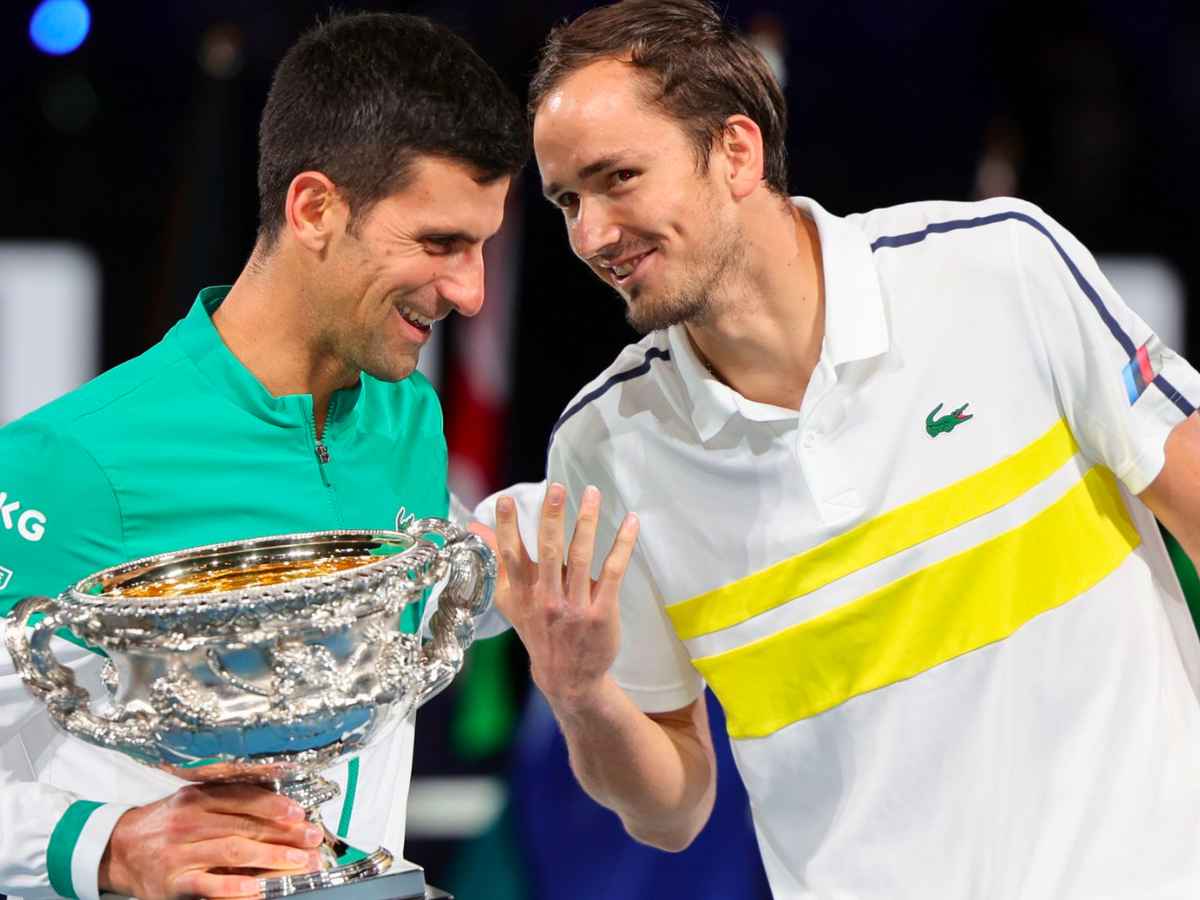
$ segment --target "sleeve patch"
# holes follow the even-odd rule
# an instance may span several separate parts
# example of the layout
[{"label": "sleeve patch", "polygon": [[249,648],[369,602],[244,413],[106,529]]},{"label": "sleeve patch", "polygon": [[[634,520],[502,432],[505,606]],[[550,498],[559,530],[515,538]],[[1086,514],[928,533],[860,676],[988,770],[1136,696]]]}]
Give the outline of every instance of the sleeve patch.
[{"label": "sleeve patch", "polygon": [[1137,401],[1163,369],[1163,348],[1160,340],[1154,335],[1137,350],[1122,370],[1122,377],[1131,406]]}]

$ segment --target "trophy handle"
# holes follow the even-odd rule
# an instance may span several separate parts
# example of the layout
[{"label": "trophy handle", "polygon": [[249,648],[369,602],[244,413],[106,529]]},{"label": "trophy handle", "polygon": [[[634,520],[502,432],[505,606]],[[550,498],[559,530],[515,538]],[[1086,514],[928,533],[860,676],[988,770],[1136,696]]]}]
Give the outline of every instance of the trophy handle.
[{"label": "trophy handle", "polygon": [[[158,759],[154,745],[155,721],[145,714],[127,715],[121,712],[113,718],[99,717],[90,711],[91,698],[87,690],[77,685],[73,671],[59,662],[50,646],[51,637],[61,624],[56,615],[58,604],[53,598],[36,596],[24,599],[14,607],[5,636],[5,642],[17,672],[33,694],[45,703],[52,717],[64,730],[81,739],[100,746],[118,750],[145,759]],[[40,612],[45,615],[30,631],[29,620]]]},{"label": "trophy handle", "polygon": [[417,704],[422,705],[446,687],[461,668],[464,652],[474,640],[475,630],[474,619],[490,607],[497,572],[495,555],[480,537],[446,520],[431,518],[413,521],[404,530],[414,536],[433,534],[443,537],[444,545],[439,552],[439,558],[449,565],[449,576],[439,598],[438,608],[429,622],[433,639],[421,649],[424,662],[423,683]]}]

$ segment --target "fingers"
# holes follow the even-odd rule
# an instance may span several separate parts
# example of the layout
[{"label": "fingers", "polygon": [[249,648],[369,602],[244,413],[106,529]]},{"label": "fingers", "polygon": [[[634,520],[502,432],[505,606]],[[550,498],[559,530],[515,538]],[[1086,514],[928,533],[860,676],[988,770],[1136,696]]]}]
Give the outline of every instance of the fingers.
[{"label": "fingers", "polygon": [[587,605],[590,599],[591,585],[591,570],[601,497],[599,490],[593,486],[588,486],[584,491],[580,501],[580,511],[567,557],[566,587],[568,599],[581,605]]},{"label": "fingers", "polygon": [[566,501],[566,491],[562,484],[555,482],[548,486],[543,503],[538,535],[538,583],[544,589],[561,590],[564,537],[564,525]]},{"label": "fingers", "polygon": [[209,812],[232,814],[242,816],[252,816],[260,819],[299,822],[305,818],[305,812],[298,803],[261,785],[247,784],[208,784],[187,786],[178,791],[171,799],[175,805],[195,805]]},{"label": "fingers", "polygon": [[494,553],[498,552],[498,545],[495,531],[482,522],[476,521],[472,521],[467,525],[467,530],[481,538]]},{"label": "fingers", "polygon": [[500,565],[496,580],[496,604],[512,624],[517,622],[521,604],[526,601],[533,586],[533,564],[521,538],[521,522],[517,515],[517,503],[510,497],[500,497],[496,503],[496,542]]},{"label": "fingers", "polygon": [[595,600],[597,604],[606,606],[612,609],[616,609],[621,582],[628,567],[636,542],[640,524],[636,515],[630,512],[624,519],[615,539],[612,547],[606,558],[596,587]]},{"label": "fingers", "polygon": [[181,833],[171,835],[179,842],[198,842],[232,835],[236,835],[253,841],[309,849],[318,847],[324,839],[324,831],[320,826],[303,820],[298,822],[273,820],[218,813],[206,812],[190,816],[180,822],[178,829]]},{"label": "fingers", "polygon": [[498,498],[496,507],[497,523],[495,534],[498,552],[507,568],[515,572],[520,572],[532,564],[521,538],[517,505],[511,497],[503,496]]},{"label": "fingers", "polygon": [[187,846],[182,855],[184,864],[189,868],[210,869],[251,869],[314,871],[321,867],[319,851],[312,849],[302,849],[257,841],[235,835],[196,842]]},{"label": "fingers", "polygon": [[258,880],[254,877],[233,875],[220,875],[195,870],[182,874],[175,883],[177,896],[212,898],[230,898],[257,897],[261,896]]}]

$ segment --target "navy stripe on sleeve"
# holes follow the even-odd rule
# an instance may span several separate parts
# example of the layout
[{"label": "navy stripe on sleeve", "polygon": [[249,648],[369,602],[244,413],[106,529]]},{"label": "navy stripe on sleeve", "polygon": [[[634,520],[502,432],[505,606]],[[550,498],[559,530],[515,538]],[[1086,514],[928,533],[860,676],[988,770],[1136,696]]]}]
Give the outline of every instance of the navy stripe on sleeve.
[{"label": "navy stripe on sleeve", "polygon": [[657,359],[670,360],[670,350],[650,348],[646,353],[642,363],[632,369],[617,373],[609,377],[599,386],[586,394],[568,408],[558,420],[552,429],[547,446],[547,454],[557,432],[563,424],[589,404],[599,398],[616,385],[636,378],[649,372],[652,360]]},{"label": "navy stripe on sleeve", "polygon": [[[872,253],[884,248],[897,248],[919,243],[932,234],[940,234],[983,226],[1010,220],[1020,221],[1034,228],[1050,241],[1076,282],[1112,335],[1131,360],[1138,350],[1133,341],[1109,311],[1100,295],[1088,281],[1057,240],[1043,224],[1027,214],[1014,211],[1009,211],[974,218],[933,223],[918,231],[897,235],[880,237],[871,244]],[[1153,381],[1161,392],[1186,416],[1192,415],[1197,408],[1160,374]]]}]

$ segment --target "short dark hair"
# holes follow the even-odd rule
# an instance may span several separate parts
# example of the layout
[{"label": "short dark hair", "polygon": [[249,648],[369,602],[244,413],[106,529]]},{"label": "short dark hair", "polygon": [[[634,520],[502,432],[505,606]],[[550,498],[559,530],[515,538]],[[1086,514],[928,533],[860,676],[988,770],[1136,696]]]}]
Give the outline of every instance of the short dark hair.
[{"label": "short dark hair", "polygon": [[764,147],[764,178],[771,191],[787,196],[786,106],[782,91],[766,59],[749,41],[729,26],[707,0],[626,0],[587,11],[573,21],[556,26],[548,36],[530,87],[528,112],[531,119],[548,93],[568,76],[591,63],[607,58],[627,60],[650,77],[651,101],[680,123],[691,138],[700,167],[706,169],[713,141],[723,133],[729,115],[744,114],[760,126]]},{"label": "short dark hair", "polygon": [[380,199],[404,188],[413,162],[420,156],[435,156],[465,163],[477,170],[482,183],[519,172],[529,157],[529,127],[516,98],[497,74],[459,35],[426,19],[406,14],[372,13],[335,16],[306,32],[283,58],[275,72],[259,126],[259,238],[270,248],[284,223],[284,202],[290,183],[299,172],[317,170],[329,177],[349,202],[352,222]]}]

